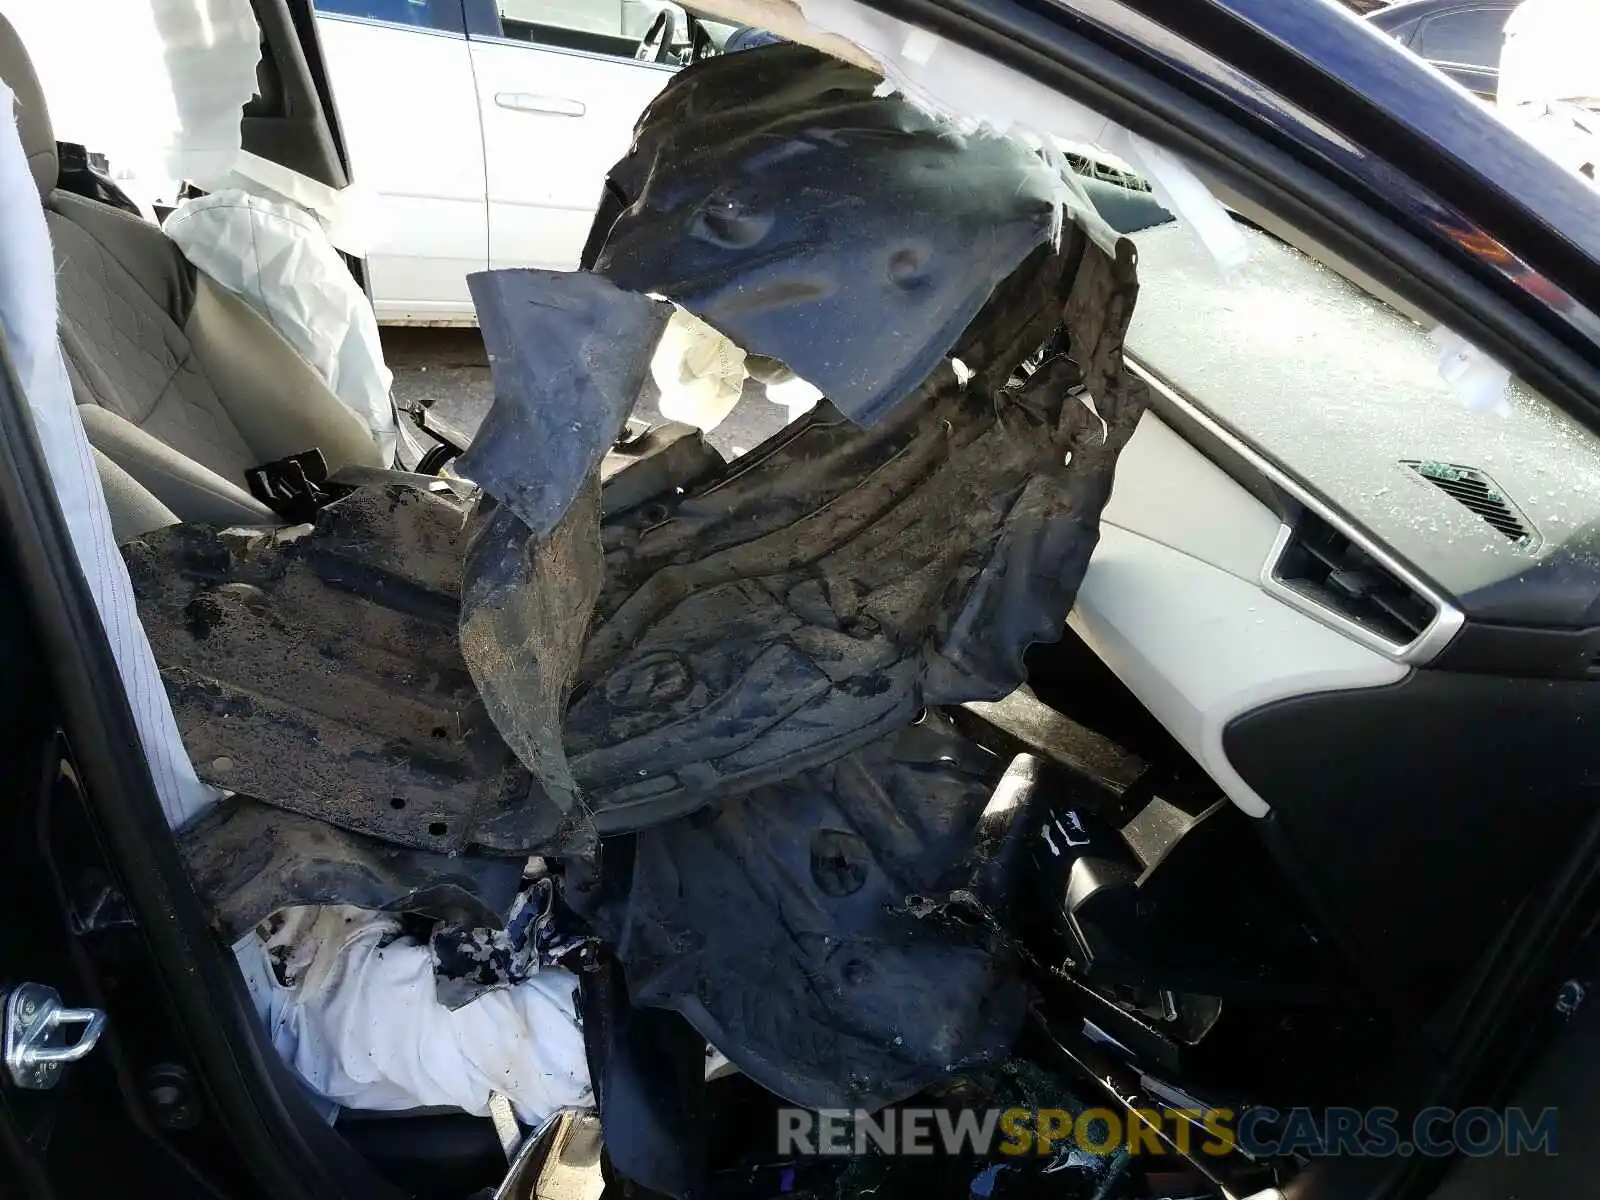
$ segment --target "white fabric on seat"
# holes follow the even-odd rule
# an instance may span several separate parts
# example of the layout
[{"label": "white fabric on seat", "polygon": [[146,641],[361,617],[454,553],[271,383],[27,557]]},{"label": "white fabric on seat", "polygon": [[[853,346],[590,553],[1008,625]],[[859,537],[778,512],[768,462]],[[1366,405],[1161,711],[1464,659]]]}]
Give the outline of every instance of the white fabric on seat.
[{"label": "white fabric on seat", "polygon": [[575,1008],[576,977],[563,969],[544,969],[516,986],[490,991],[452,1011],[437,1001],[433,958],[428,946],[402,936],[396,916],[329,904],[284,910],[285,923],[272,940],[287,951],[294,978],[290,986],[281,985],[263,957],[241,955],[251,992],[265,1011],[275,1047],[318,1094],[343,1105],[366,1110],[399,1111],[448,1103],[478,1116],[488,1116],[491,1094],[508,1095],[523,1122],[536,1126],[558,1108],[592,1104],[584,1043]]}]

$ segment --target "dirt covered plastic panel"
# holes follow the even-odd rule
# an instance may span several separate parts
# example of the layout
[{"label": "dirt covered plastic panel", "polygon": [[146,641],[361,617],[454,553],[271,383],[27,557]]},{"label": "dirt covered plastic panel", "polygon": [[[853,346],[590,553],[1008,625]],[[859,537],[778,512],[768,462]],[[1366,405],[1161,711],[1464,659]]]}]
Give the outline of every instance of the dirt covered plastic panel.
[{"label": "dirt covered plastic panel", "polygon": [[[462,649],[501,729],[554,800],[575,789],[600,835],[647,827],[843,756],[908,723],[926,706],[1003,697],[1023,682],[1026,646],[1058,636],[1094,546],[1116,456],[1142,411],[1143,394],[1121,369],[1121,340],[1136,292],[1131,246],[1110,259],[1071,225],[1059,253],[1041,246],[1013,273],[954,347],[970,377],[944,363],[885,419],[865,430],[826,403],[741,459],[661,496],[660,501],[599,521],[593,487],[585,485],[551,534],[541,538],[501,507],[476,515],[465,579]],[[556,685],[570,678],[571,695],[561,704]]]},{"label": "dirt covered plastic panel", "polygon": [[[897,96],[879,96],[874,76],[801,47],[774,46],[700,64],[676,76],[645,115],[611,185],[638,198],[614,221],[595,270],[629,290],[661,290],[732,336],[746,352],[780,360],[828,392],[828,402],[742,458],[637,508],[598,521],[591,482],[574,486],[571,466],[594,460],[594,433],[619,423],[619,404],[643,382],[645,342],[658,335],[663,313],[590,277],[492,271],[473,283],[497,384],[492,427],[522,428],[534,412],[544,441],[519,454],[496,453],[496,473],[477,479],[497,502],[474,515],[462,618],[463,653],[498,725],[555,806],[548,849],[585,849],[584,811],[599,835],[644,828],[843,756],[904,725],[925,706],[1003,697],[1024,681],[1023,650],[1058,636],[1093,548],[1116,457],[1143,409],[1143,390],[1122,371],[1121,346],[1137,293],[1133,248],[1088,214],[1076,215],[1052,243],[1052,173],[1038,154],[1009,139],[955,133]],[[603,325],[610,355],[574,354],[562,339],[593,345]],[[566,376],[535,363],[542,355],[576,365]],[[580,304],[597,314],[575,328],[566,314]]]},{"label": "dirt covered plastic panel", "polygon": [[603,880],[569,878],[568,900],[591,915],[606,941],[620,948],[633,1004],[676,1010],[748,1076],[791,1103],[811,1108],[878,1108],[945,1078],[952,1066],[998,1061],[1010,1053],[1027,1000],[1012,953],[984,922],[933,919],[924,912],[963,889],[982,894],[984,908],[1003,909],[1015,891],[1014,863],[988,845],[975,847],[975,834],[1006,764],[959,734],[945,717],[932,713],[850,755],[605,848]]},{"label": "dirt covered plastic panel", "polygon": [[872,425],[928,377],[997,287],[1056,227],[1061,180],[1037,155],[1010,139],[964,134],[899,97],[879,97],[880,77],[804,46],[782,43],[703,61],[677,75],[639,120],[631,153],[613,168],[607,185],[627,205],[610,228],[593,270],[632,292],[663,294],[702,318],[746,350],[782,360],[859,424]]},{"label": "dirt covered plastic panel", "polygon": [[516,827],[523,815],[544,811],[530,804],[531,779],[489,721],[457,644],[464,507],[454,494],[399,483],[361,488],[318,514],[315,525],[271,530],[182,525],[149,534],[123,547],[143,624],[151,641],[186,749],[204,781],[396,845],[437,852],[524,853],[531,835]]},{"label": "dirt covered plastic panel", "polygon": [[458,926],[496,928],[504,923],[522,881],[523,859],[446,853],[409,848],[333,826],[321,820],[239,795],[224,798],[179,834],[179,849],[198,891],[211,902],[215,926],[231,944],[283,907],[312,904],[345,904],[376,911],[411,912]]},{"label": "dirt covered plastic panel", "polygon": [[648,373],[650,356],[670,315],[670,306],[627,292],[591,274],[516,270],[469,276],[495,384],[496,402],[458,468],[485,490],[469,534],[459,626],[461,650],[498,729],[542,785],[543,822],[527,833],[543,852],[588,850],[593,838],[561,745],[562,712],[602,580],[599,525],[602,460],[619,438]]},{"label": "dirt covered plastic panel", "polygon": [[[497,388],[495,407],[462,471],[483,489],[469,507],[423,488],[371,483],[320,511],[314,526],[261,533],[180,527],[139,540],[125,553],[187,748],[209,781],[338,829],[404,847],[412,858],[357,860],[351,884],[400,907],[487,902],[498,880],[430,867],[421,854],[557,856],[619,960],[629,997],[655,1018],[683,1021],[767,1087],[798,1103],[877,1107],[1010,1050],[1026,1000],[1004,929],[1014,819],[988,820],[1004,765],[929,709],[1008,696],[1024,681],[1027,646],[1059,636],[1094,548],[1117,457],[1145,407],[1144,389],[1123,370],[1122,343],[1138,292],[1132,243],[1072,221],[1053,239],[1047,167],[1019,144],[947,131],[858,71],[796,47],[767,47],[676,76],[640,127],[646,186],[601,253],[609,274],[495,271],[472,281]],[[671,306],[642,293],[658,288],[718,326],[748,353],[781,361],[826,390],[828,401],[730,464],[679,437],[615,448]],[[268,864],[215,874],[233,912],[328,880]],[[669,271],[626,278],[614,270],[626,245]],[[669,152],[675,122],[702,135]],[[242,858],[222,826],[212,840]]]}]

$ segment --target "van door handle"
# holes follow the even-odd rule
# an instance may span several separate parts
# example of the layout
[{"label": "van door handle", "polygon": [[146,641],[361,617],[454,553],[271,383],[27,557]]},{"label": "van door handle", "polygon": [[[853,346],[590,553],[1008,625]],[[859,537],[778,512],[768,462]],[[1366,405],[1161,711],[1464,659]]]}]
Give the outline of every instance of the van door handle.
[{"label": "van door handle", "polygon": [[501,92],[495,94],[494,100],[498,106],[515,111],[574,117],[583,117],[586,112],[586,104],[575,99],[516,92]]}]

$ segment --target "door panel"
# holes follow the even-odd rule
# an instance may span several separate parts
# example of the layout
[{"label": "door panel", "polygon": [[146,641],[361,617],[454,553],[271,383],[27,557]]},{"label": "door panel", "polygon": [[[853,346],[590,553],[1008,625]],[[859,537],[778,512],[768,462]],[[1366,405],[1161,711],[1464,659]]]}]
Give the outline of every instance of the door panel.
[{"label": "door panel", "polygon": [[378,238],[367,259],[371,292],[380,321],[471,321],[474,313],[464,277],[487,266],[488,246],[484,147],[471,59],[465,34],[328,13],[325,3],[317,21],[355,182],[372,196]]},{"label": "door panel", "polygon": [[620,57],[541,45],[508,38],[473,39],[470,45],[482,115],[486,158],[490,262],[493,268],[527,266],[565,270],[576,269],[609,168],[628,151],[637,117],[671,77],[673,69]]}]

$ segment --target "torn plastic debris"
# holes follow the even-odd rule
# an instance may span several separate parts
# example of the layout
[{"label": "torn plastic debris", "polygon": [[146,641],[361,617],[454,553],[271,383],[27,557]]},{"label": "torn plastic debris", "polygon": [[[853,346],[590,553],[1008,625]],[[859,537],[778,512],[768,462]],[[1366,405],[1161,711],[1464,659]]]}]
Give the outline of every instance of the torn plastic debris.
[{"label": "torn plastic debris", "polygon": [[595,833],[585,811],[562,744],[563,713],[600,586],[603,567],[598,542],[599,486],[593,478],[587,481],[548,537],[538,538],[507,505],[487,505],[476,517],[465,566],[460,615],[460,646],[492,721],[539,786],[528,807],[537,815],[524,829],[535,837],[528,847],[544,853],[589,853]]},{"label": "torn plastic debris", "polygon": [[445,853],[474,848],[521,856],[537,838],[526,822],[541,818],[548,807],[529,805],[530,778],[501,739],[481,704],[457,642],[464,508],[443,482],[410,476],[413,482],[364,487],[318,512],[315,525],[281,529],[220,529],[185,525],[154,532],[121,548],[133,579],[139,618],[148,634],[188,752],[207,782],[398,845]]},{"label": "torn plastic debris", "polygon": [[511,510],[539,538],[550,534],[622,431],[646,377],[656,345],[671,314],[670,306],[621,289],[599,276],[581,272],[554,272],[523,269],[475,273],[467,277],[491,365],[496,399],[471,446],[458,461],[457,470]]},{"label": "torn plastic debris", "polygon": [[489,494],[472,520],[463,579],[459,625],[461,651],[494,724],[541,785],[546,820],[536,846],[547,853],[584,851],[593,840],[561,744],[562,713],[601,583],[599,466],[608,449],[617,441],[641,388],[671,308],[590,274],[518,270],[481,273],[469,277],[495,384],[495,403],[457,469]]},{"label": "torn plastic debris", "polygon": [[[631,291],[666,295],[751,352],[782,361],[859,424],[872,425],[929,376],[993,291],[1033,249],[1050,242],[1060,178],[1036,153],[1009,139],[961,134],[900,97],[877,97],[878,77],[804,46],[772,45],[706,61],[674,78],[640,119],[632,151],[610,172],[610,186],[630,204],[612,223],[594,271]],[[1116,240],[1085,201],[1083,218],[1106,247]]]},{"label": "torn plastic debris", "polygon": [[386,366],[373,309],[316,217],[297,206],[232,189],[184,201],[164,220],[162,229],[196,268],[252,304],[321,376],[335,394],[369,429],[385,463],[393,463],[398,435],[391,394],[392,374]]},{"label": "torn plastic debris", "polygon": [[[186,747],[207,780],[260,801],[419,852],[405,862],[426,865],[428,852],[448,854],[472,849],[514,856],[562,845],[559,809],[531,796],[532,781],[491,721],[462,655],[461,597],[465,508],[448,482],[427,477],[371,471],[377,479],[317,512],[314,525],[285,528],[174,527],[134,540],[121,548],[137,590],[139,619],[155,645],[162,673],[155,694],[171,700]],[[724,462],[692,428],[663,426],[618,444],[605,454],[599,471],[603,509],[622,513],[713,472]],[[251,876],[250,894],[266,890],[281,902],[327,900],[325,876],[280,864],[235,864],[217,878],[219,905]],[[510,571],[532,534],[503,506],[478,521],[475,551],[493,545],[498,521],[512,527]],[[551,613],[579,623],[564,644],[575,644],[588,612],[582,591],[554,596]],[[381,861],[360,866],[365,882],[400,889],[419,876]],[[500,607],[472,608],[477,617],[524,614],[529,596],[511,591]],[[497,678],[524,681],[550,661],[511,661]],[[360,841],[345,839],[318,860],[327,864]],[[594,571],[599,572],[599,548],[589,515]]]},{"label": "torn plastic debris", "polygon": [[[505,422],[485,489],[526,509],[480,511],[464,576],[462,648],[496,725],[554,802],[551,826],[583,849],[582,795],[599,834],[643,828],[846,754],[908,722],[923,705],[1005,696],[1022,681],[1025,646],[1057,637],[1094,544],[1115,458],[1144,405],[1143,389],[1122,370],[1121,345],[1136,293],[1133,246],[1089,212],[1054,252],[1048,242],[1048,173],[1035,155],[1007,141],[958,138],[903,102],[873,97],[874,76],[799,47],[773,45],[701,64],[670,83],[638,128],[635,152],[612,175],[646,188],[609,231],[599,263],[643,288],[666,291],[756,355],[782,362],[813,381],[839,376],[859,416],[884,418],[863,431],[826,404],[734,464],[594,528],[594,494],[574,481],[635,394],[645,352],[659,323],[635,296],[636,326],[614,321],[607,392],[596,396],[595,358],[580,351],[601,317],[576,321],[565,345],[540,320],[571,302],[531,305],[527,291],[588,287],[588,302],[627,306],[571,278],[513,271],[474,277],[481,323],[498,375],[493,423]],[[1001,236],[971,238],[968,224],[1004,226]],[[967,302],[982,307],[977,320],[952,329]],[[734,188],[726,163],[738,162],[750,194]],[[944,356],[953,352],[972,374],[960,381]],[[924,362],[929,373],[918,387],[903,376]],[[558,441],[534,441],[532,420]],[[1032,251],[997,289],[993,280]]]},{"label": "torn plastic debris", "polygon": [[576,976],[559,969],[545,969],[512,987],[490,991],[453,1010],[439,1003],[430,948],[402,934],[399,919],[351,907],[330,905],[287,910],[254,940],[268,953],[239,954],[253,995],[265,1012],[274,1047],[316,1093],[338,1104],[359,1109],[391,1111],[444,1104],[487,1117],[492,1093],[507,1095],[523,1123],[535,1126],[557,1109],[592,1104],[583,1036],[576,1017]]}]

